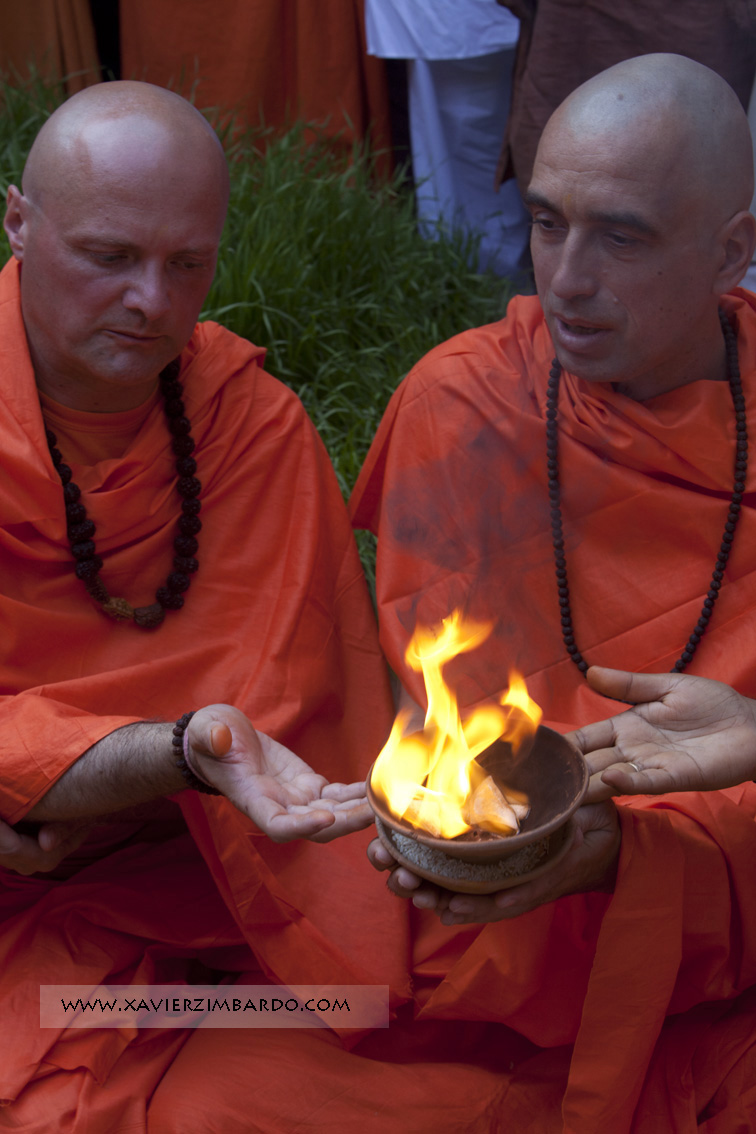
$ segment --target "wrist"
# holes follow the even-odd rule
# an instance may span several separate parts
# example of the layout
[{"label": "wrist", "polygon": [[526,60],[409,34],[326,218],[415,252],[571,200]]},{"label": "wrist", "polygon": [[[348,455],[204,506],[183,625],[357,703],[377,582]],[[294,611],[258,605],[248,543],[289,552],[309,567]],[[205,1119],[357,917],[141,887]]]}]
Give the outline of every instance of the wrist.
[{"label": "wrist", "polygon": [[220,791],[204,777],[193,759],[188,734],[188,726],[194,715],[193,711],[184,714],[179,718],[173,728],[172,745],[175,763],[182,775],[186,788],[192,789],[204,794],[221,795]]}]

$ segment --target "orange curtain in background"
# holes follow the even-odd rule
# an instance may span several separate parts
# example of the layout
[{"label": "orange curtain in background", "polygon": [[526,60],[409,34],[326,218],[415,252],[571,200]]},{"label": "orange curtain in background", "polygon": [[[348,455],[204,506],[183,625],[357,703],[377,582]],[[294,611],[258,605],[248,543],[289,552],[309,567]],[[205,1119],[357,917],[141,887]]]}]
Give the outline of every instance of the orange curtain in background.
[{"label": "orange curtain in background", "polygon": [[202,0],[121,0],[122,77],[146,80],[192,97],[197,106],[236,110],[247,123],[282,127],[298,119],[323,124],[326,134],[342,138],[347,147],[368,134],[379,151],[390,147],[387,91],[383,61],[366,56],[363,0],[218,0],[210,6]]},{"label": "orange curtain in background", "polygon": [[87,0],[35,0],[31,3],[0,6],[0,71],[23,80],[29,77],[33,68],[46,80],[65,79],[67,91],[71,94],[100,80],[100,74],[93,23]]}]

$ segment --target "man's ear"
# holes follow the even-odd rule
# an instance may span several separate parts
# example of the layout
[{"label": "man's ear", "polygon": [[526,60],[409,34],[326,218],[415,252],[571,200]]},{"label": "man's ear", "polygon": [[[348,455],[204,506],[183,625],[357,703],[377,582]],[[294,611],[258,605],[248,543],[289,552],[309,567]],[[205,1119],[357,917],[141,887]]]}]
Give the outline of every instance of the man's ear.
[{"label": "man's ear", "polygon": [[743,211],[734,215],[723,228],[720,235],[722,253],[719,272],[715,284],[715,293],[720,296],[738,285],[750,266],[756,246],[756,220],[750,212]]},{"label": "man's ear", "polygon": [[13,254],[18,261],[23,261],[24,248],[28,222],[28,202],[16,186],[11,185],[8,190],[6,201],[6,211],[3,224]]}]

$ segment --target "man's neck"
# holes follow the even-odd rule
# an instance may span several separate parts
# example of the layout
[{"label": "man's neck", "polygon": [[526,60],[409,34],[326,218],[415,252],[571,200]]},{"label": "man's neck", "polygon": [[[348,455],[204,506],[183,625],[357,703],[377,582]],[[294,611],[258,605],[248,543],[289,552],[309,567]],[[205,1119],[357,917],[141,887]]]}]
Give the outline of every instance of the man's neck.
[{"label": "man's neck", "polygon": [[649,400],[698,381],[709,381],[726,382],[728,378],[727,355],[724,340],[720,332],[719,336],[711,341],[710,349],[698,353],[673,371],[660,371],[641,376],[628,382],[611,382],[613,390],[635,401],[642,402]]}]

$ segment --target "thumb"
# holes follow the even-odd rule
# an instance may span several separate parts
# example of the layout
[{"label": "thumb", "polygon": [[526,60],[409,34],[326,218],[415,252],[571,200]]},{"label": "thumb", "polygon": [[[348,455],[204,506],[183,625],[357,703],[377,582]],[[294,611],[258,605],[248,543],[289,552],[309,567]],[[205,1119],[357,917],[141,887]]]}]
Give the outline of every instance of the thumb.
[{"label": "thumb", "polygon": [[187,728],[189,744],[194,755],[221,758],[229,752],[233,743],[233,734],[229,724],[218,719],[212,712],[205,709],[197,712]]},{"label": "thumb", "polygon": [[632,704],[644,703],[658,701],[671,692],[679,681],[679,675],[670,673],[654,674],[639,674],[591,665],[586,674],[589,685],[596,691],[612,699]]},{"label": "thumb", "polygon": [[22,846],[22,840],[21,835],[10,826],[4,822],[0,820],[0,854],[13,854],[18,852]]},{"label": "thumb", "polygon": [[71,849],[83,842],[92,824],[90,817],[85,819],[50,821],[41,825],[38,833],[37,840],[41,849],[46,852],[52,851],[59,847],[70,846]]},{"label": "thumb", "polygon": [[231,748],[233,740],[231,729],[225,724],[216,724],[210,730],[210,748],[212,755],[218,758],[227,754]]}]

